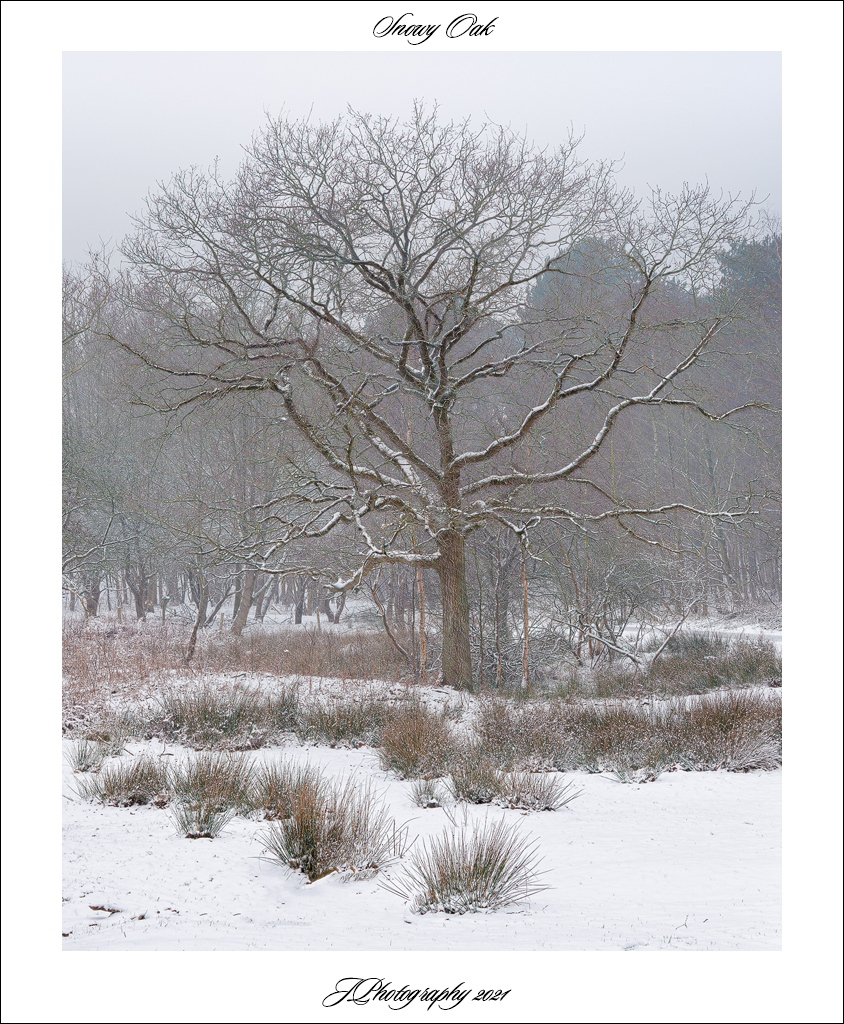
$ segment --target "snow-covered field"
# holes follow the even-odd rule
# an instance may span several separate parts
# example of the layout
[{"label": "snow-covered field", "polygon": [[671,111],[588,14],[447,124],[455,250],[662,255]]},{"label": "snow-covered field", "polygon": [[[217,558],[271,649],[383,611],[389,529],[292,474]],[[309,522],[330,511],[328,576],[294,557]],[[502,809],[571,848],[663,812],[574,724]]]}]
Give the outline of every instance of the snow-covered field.
[{"label": "snow-covered field", "polygon": [[[342,977],[382,977],[411,984],[507,985],[514,992],[503,1005],[466,1002],[457,1011],[465,1020],[704,1021],[835,1020],[810,1010],[811,1000],[787,1010],[777,1001],[780,958],[719,958],[715,985],[703,981],[716,961],[691,958],[654,958],[589,959],[598,952],[775,952],[790,948],[781,917],[781,772],[665,772],[655,782],[622,785],[609,774],[568,773],[582,796],[559,811],[526,813],[490,805],[469,808],[469,821],[514,821],[537,842],[546,889],[528,903],[487,914],[413,914],[400,898],[380,886],[403,875],[402,860],[370,879],[327,876],[313,883],[266,858],[259,836],[269,826],[256,818],[235,817],[216,840],[181,839],[168,807],[105,807],[80,800],[74,790],[74,773],[63,763],[62,946],[66,952],[158,952],[152,971],[176,1008],[194,1005],[182,982],[182,958],[168,959],[174,952],[284,952],[264,982],[266,960],[238,957],[223,990],[215,989],[219,958],[190,960],[192,977],[197,978],[196,1009],[177,1019],[249,1021],[266,1016],[305,1020],[348,1019],[391,1013],[385,1005],[323,1007],[322,1000]],[[420,809],[410,799],[411,784],[381,770],[377,750],[301,746],[291,737],[286,744],[247,753],[256,761],[306,761],[336,778],[352,776],[383,794],[392,815],[420,844],[449,825],[444,808]],[[119,1010],[82,1003],[54,1020],[163,1020],[171,1017],[141,1000]],[[126,702],[148,705],[156,686],[106,691],[91,709],[99,714]],[[173,762],[196,756],[194,751],[155,741],[130,744],[125,760],[145,750]],[[430,687],[425,700],[463,704],[459,730],[472,720],[472,701]],[[237,674],[208,682],[274,687],[278,680]],[[313,680],[313,693],[341,693],[349,682]],[[824,991],[825,952],[812,965],[800,960]],[[116,995],[123,988],[109,970],[97,984]],[[61,971],[75,992],[85,990],[74,967]],[[254,1005],[237,996],[239,984],[263,994]],[[60,965],[85,963],[72,956]],[[405,688],[387,686],[392,697]]]},{"label": "snow-covered field", "polygon": [[[489,914],[411,915],[401,899],[379,887],[379,878],[343,881],[335,874],[313,883],[262,857],[260,821],[235,818],[217,840],[181,839],[167,809],[102,807],[80,801],[73,792],[71,769],[65,768],[64,813],[63,943],[66,950],[771,950],[781,948],[780,891],[780,772],[673,772],[644,785],[623,785],[604,775],[571,774],[583,796],[559,811],[527,813],[486,806],[471,809],[471,818],[499,816],[519,821],[538,841],[547,889],[527,905]],[[304,759],[332,774],[373,780],[400,824],[409,820],[411,837],[438,833],[449,824],[444,809],[419,809],[409,799],[410,783],[397,781],[380,770],[374,751],[291,746],[255,752],[256,759]],[[153,742],[148,749],[159,755],[163,747]],[[401,874],[401,861],[388,874]]]}]

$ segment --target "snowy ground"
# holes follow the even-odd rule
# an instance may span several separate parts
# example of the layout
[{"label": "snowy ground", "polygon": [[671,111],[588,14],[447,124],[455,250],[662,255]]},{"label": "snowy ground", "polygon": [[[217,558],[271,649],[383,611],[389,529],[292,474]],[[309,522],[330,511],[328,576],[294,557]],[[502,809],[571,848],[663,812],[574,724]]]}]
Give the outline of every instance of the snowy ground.
[{"label": "snowy ground", "polygon": [[[65,950],[648,950],[683,951],[780,949],[780,772],[738,774],[673,772],[645,785],[623,785],[604,775],[571,775],[584,794],[561,811],[526,814],[497,808],[473,808],[472,815],[516,818],[538,841],[549,888],[526,906],[490,914],[412,916],[399,898],[379,888],[379,879],[342,881],[334,874],[312,884],[261,857],[261,822],[235,818],[219,839],[190,841],[179,837],[167,809],[102,807],[82,802],[73,794],[71,769],[65,768],[64,786],[63,942]],[[290,746],[255,752],[257,759],[304,758],[328,771],[374,781],[400,823],[410,820],[410,836],[437,833],[448,823],[443,809],[420,810],[409,800],[410,783],[397,781],[380,770],[374,751]],[[116,913],[90,909],[105,906]]]}]

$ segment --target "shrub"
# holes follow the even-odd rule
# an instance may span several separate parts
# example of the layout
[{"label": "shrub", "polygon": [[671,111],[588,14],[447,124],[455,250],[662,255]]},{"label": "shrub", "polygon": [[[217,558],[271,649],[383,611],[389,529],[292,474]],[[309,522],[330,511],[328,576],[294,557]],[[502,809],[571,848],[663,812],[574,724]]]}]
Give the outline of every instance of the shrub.
[{"label": "shrub", "polygon": [[389,816],[383,801],[376,796],[369,785],[358,790],[351,778],[345,784],[319,788],[305,786],[292,797],[291,817],[271,823],[261,838],[262,845],[274,858],[293,871],[301,871],[312,882],[332,872],[351,873],[365,878],[404,854],[407,841],[407,828],[398,826]]},{"label": "shrub", "polygon": [[523,902],[549,886],[538,884],[536,843],[519,834],[518,821],[508,824],[501,820],[493,823],[487,821],[480,827],[445,830],[440,837],[433,837],[413,853],[402,877],[383,887],[410,902],[411,913],[440,912],[462,914],[467,912],[496,911],[506,906]]},{"label": "shrub", "polygon": [[378,737],[380,764],[383,770],[392,772],[400,778],[416,778],[429,779],[438,778],[446,774],[454,745],[452,728],[448,719],[448,711],[438,712],[429,709],[419,702],[411,702],[408,706],[391,709]]},{"label": "shrub", "polygon": [[129,761],[123,761],[104,767],[98,774],[74,780],[75,788],[82,799],[98,801],[102,803],[117,806],[131,806],[152,803],[158,806],[165,806],[169,801],[167,771],[161,761],[148,755],[141,755]]}]

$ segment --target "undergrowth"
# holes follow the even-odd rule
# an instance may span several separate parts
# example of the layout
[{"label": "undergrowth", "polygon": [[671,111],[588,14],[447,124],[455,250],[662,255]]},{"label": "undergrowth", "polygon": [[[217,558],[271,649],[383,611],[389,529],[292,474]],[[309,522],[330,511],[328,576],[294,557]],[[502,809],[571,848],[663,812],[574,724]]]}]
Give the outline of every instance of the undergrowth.
[{"label": "undergrowth", "polygon": [[413,701],[404,706],[394,707],[386,718],[378,736],[379,758],[382,769],[393,772],[400,778],[434,779],[446,775],[454,750],[453,730],[447,710],[437,711],[426,707],[420,701]]},{"label": "undergrowth", "polygon": [[488,756],[523,771],[559,770],[610,771],[626,781],[653,779],[666,770],[733,770],[772,769],[781,765],[781,701],[777,691],[745,690],[719,691],[697,698],[672,698],[665,701],[573,704],[564,700],[538,701],[522,705],[490,698],[481,704],[477,718],[478,743]]}]

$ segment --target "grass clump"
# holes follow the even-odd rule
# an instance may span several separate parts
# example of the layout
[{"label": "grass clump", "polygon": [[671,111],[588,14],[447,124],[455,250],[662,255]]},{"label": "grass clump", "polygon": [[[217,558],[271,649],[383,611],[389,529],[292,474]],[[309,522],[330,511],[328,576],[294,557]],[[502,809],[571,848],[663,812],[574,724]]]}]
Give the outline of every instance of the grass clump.
[{"label": "grass clump", "polygon": [[103,767],[98,773],[74,781],[75,788],[82,799],[114,806],[130,806],[150,804],[165,806],[170,799],[167,770],[159,759],[146,755],[141,755],[129,761],[123,761]]},{"label": "grass clump", "polygon": [[582,790],[575,790],[573,782],[564,783],[560,775],[548,773],[524,773],[514,772],[503,777],[500,796],[495,800],[499,805],[514,809],[545,811],[557,810],[567,805],[582,794]]},{"label": "grass clump", "polygon": [[[710,657],[722,657],[730,650],[730,640],[716,633],[680,630],[668,639],[664,649],[667,655],[690,655],[700,659]],[[664,641],[658,636],[654,636],[645,646],[645,650],[652,653],[659,649]]]},{"label": "grass clump", "polygon": [[238,813],[248,814],[253,805],[252,786],[254,764],[242,756],[203,752],[195,757],[175,765],[170,772],[170,788],[174,803],[173,817],[179,831],[187,838],[216,838],[225,826]]},{"label": "grass clump", "polygon": [[110,752],[108,746],[100,742],[84,739],[72,743],[65,755],[65,759],[75,773],[99,772]]},{"label": "grass clump", "polygon": [[263,721],[271,737],[276,738],[285,733],[295,731],[300,709],[298,690],[295,685],[279,686],[274,692],[264,696],[265,703]]},{"label": "grass clump", "polygon": [[250,750],[262,747],[292,727],[295,721],[297,701],[295,692],[291,689],[268,695],[259,690],[242,688],[226,689],[205,685],[167,691],[158,698],[158,708],[147,729],[148,737],[158,735],[167,740],[179,742],[198,750]]},{"label": "grass clump", "polygon": [[226,691],[205,685],[184,690],[169,690],[158,698],[160,710],[160,729],[166,739],[179,742],[198,750],[219,748],[236,749],[249,749],[263,745],[264,732],[261,728],[264,709],[260,694],[253,690]]},{"label": "grass clump", "polygon": [[438,712],[429,709],[419,702],[411,702],[408,706],[393,708],[387,718],[378,738],[380,764],[383,770],[392,772],[401,779],[432,779],[441,777],[447,773],[454,746],[453,732],[446,712]]},{"label": "grass clump", "polygon": [[[557,699],[527,702],[521,705],[496,699],[482,702],[476,718],[476,743],[488,759],[520,772],[562,771],[611,772],[622,782],[650,782],[671,769],[744,771],[777,768],[781,762],[781,703],[778,690],[749,688],[650,700],[646,704],[630,700],[574,704]],[[462,769],[469,776],[482,770],[469,764]]]},{"label": "grass clump", "polygon": [[366,878],[403,855],[407,844],[407,828],[398,826],[389,815],[383,800],[378,798],[369,785],[359,788],[350,778],[346,783],[320,787],[304,786],[292,796],[290,817],[272,822],[261,838],[262,845],[271,856],[292,871],[301,872],[312,882],[336,871]]},{"label": "grass clump", "polygon": [[345,746],[358,747],[373,743],[387,716],[385,701],[374,694],[368,693],[358,697],[333,697],[326,700],[315,700],[301,708],[297,719],[296,732],[301,742],[324,743],[331,747]]},{"label": "grass clump", "polygon": [[500,820],[470,829],[446,830],[438,837],[433,837],[413,853],[402,877],[383,887],[410,902],[410,912],[422,914],[433,912],[460,914],[470,912],[495,911],[526,900],[549,887],[538,883],[536,843],[519,833],[518,822],[508,824]]},{"label": "grass clump", "polygon": [[449,787],[454,800],[477,804],[491,803],[503,793],[504,775],[488,752],[477,743],[472,743],[459,750],[454,759],[451,767]]},{"label": "grass clump", "polygon": [[572,712],[569,727],[573,741],[569,755],[573,767],[589,771],[611,771],[622,782],[654,781],[663,771],[677,769],[701,771],[723,769],[734,771],[778,768],[781,762],[781,705],[777,691],[732,690],[713,693],[697,698],[677,698],[644,707],[629,703],[617,705],[583,707]]},{"label": "grass clump", "polygon": [[105,756],[118,757],[125,751],[125,744],[134,731],[131,716],[127,713],[120,714],[114,713],[97,716],[94,720],[88,723],[82,733],[82,738],[98,745],[104,751]]},{"label": "grass clump", "polygon": [[531,772],[557,770],[563,771],[575,766],[569,749],[571,745],[570,722],[575,706],[560,698],[528,701],[520,704],[497,698],[481,701],[475,720],[477,742],[488,755],[504,767]]},{"label": "grass clump", "polygon": [[210,802],[202,801],[194,804],[176,804],[173,810],[173,819],[180,833],[186,838],[190,839],[217,838],[226,826],[236,815],[236,809],[220,807]]},{"label": "grass clump", "polygon": [[442,807],[444,796],[439,784],[435,780],[429,779],[421,779],[414,781],[411,787],[411,800],[418,806],[425,809]]},{"label": "grass clump", "polygon": [[304,801],[317,799],[326,790],[326,780],[320,771],[308,765],[275,762],[258,767],[254,777],[252,790],[253,794],[252,801],[255,808],[263,811],[266,820],[275,820],[293,818],[294,809]]}]

